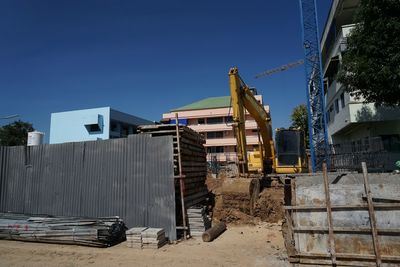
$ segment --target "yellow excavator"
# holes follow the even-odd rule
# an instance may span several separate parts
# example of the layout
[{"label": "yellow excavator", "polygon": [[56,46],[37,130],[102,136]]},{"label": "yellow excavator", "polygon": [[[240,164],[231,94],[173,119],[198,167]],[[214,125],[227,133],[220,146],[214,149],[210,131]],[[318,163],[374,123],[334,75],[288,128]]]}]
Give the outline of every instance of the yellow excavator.
[{"label": "yellow excavator", "polygon": [[[288,174],[308,172],[308,162],[305,149],[305,141],[304,132],[298,129],[277,129],[275,133],[275,145],[272,136],[272,129],[270,113],[264,109],[264,107],[254,96],[253,92],[240,77],[238,70],[235,66],[229,70],[230,93],[232,101],[233,119],[233,128],[237,143],[237,150],[239,173],[241,175],[245,175],[250,173],[259,172],[266,174],[276,173],[277,174]],[[246,110],[255,120],[258,126],[259,136],[261,135],[262,143],[259,137],[259,145],[257,149],[253,151],[247,151],[246,132],[245,124],[246,116]]]},{"label": "yellow excavator", "polygon": [[[232,102],[233,118],[233,129],[237,144],[236,148],[238,160],[238,164],[239,176],[235,171],[227,173],[235,174],[222,179],[221,188],[214,193],[223,200],[220,208],[225,208],[230,209],[233,207],[250,215],[254,215],[256,206],[262,186],[266,186],[277,180],[282,180],[278,176],[286,174],[294,174],[308,171],[307,164],[308,163],[305,150],[305,142],[303,130],[295,129],[277,129],[275,133],[275,144],[273,141],[271,119],[269,110],[266,111],[264,107],[255,97],[251,88],[241,79],[237,68],[231,68],[229,72],[230,92]],[[247,151],[246,132],[245,122],[246,120],[246,111],[254,118],[258,126],[259,143],[257,148],[252,151]]]}]

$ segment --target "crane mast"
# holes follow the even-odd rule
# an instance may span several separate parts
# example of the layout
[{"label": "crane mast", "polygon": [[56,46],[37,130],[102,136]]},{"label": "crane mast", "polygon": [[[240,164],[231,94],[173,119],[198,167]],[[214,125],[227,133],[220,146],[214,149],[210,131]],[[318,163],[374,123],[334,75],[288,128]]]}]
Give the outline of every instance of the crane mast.
[{"label": "crane mast", "polygon": [[326,116],[324,100],[324,93],[321,63],[321,58],[316,8],[316,4],[315,0],[299,0],[300,5],[301,19],[303,34],[303,44],[305,56],[304,65],[305,65],[306,85],[308,116],[310,147],[312,165],[312,169],[314,172],[322,169],[322,162],[325,161],[329,162],[329,150],[327,132]]}]

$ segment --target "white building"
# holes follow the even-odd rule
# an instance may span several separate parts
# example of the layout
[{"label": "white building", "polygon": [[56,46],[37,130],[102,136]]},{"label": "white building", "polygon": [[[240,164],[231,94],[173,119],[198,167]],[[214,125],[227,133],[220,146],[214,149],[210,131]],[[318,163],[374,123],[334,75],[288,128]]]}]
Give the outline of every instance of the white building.
[{"label": "white building", "polygon": [[334,0],[332,4],[328,19],[325,26],[321,42],[322,65],[323,69],[325,90],[325,100],[327,117],[329,141],[333,146],[337,153],[346,152],[363,152],[384,151],[396,154],[394,160],[400,153],[400,108],[379,107],[375,107],[374,103],[363,103],[362,100],[357,100],[344,91],[344,86],[336,81],[336,77],[343,54],[346,49],[346,38],[351,34],[351,30],[355,25],[353,19],[356,10],[359,4],[360,0]]}]

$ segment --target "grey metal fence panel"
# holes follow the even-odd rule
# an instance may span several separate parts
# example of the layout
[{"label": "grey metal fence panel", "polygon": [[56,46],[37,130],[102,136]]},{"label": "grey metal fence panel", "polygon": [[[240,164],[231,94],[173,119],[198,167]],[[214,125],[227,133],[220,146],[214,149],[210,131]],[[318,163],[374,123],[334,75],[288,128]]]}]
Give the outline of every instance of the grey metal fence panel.
[{"label": "grey metal fence panel", "polygon": [[35,214],[45,214],[67,216],[121,216],[129,227],[140,226],[160,227],[165,228],[168,237],[172,240],[176,239],[175,197],[173,159],[173,142],[171,136],[153,137],[145,135],[137,135],[128,138],[100,141],[83,142],[36,146],[30,147],[0,147],[0,211],[4,212],[8,211]]}]

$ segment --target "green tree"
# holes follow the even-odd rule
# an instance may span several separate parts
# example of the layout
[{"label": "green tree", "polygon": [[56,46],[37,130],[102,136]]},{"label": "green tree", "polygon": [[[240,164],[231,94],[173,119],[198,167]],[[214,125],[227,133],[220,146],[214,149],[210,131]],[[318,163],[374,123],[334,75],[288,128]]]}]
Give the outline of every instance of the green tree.
[{"label": "green tree", "polygon": [[0,127],[0,145],[5,146],[11,146],[26,145],[27,143],[27,138],[28,132],[34,131],[34,128],[33,128],[31,123],[25,122],[19,120],[2,127]]},{"label": "green tree", "polygon": [[362,97],[367,102],[374,102],[378,105],[384,105],[395,106],[400,104],[400,0],[361,0],[360,5],[355,17],[355,21],[359,22],[352,31],[350,36],[347,39],[347,49],[343,54],[343,58],[338,75],[338,81],[342,83],[346,86],[348,92],[358,98]]},{"label": "green tree", "polygon": [[291,127],[298,128],[304,131],[305,135],[306,143],[307,148],[309,148],[309,141],[308,132],[309,134],[308,127],[308,116],[307,109],[305,104],[300,104],[293,109],[291,116]]}]

